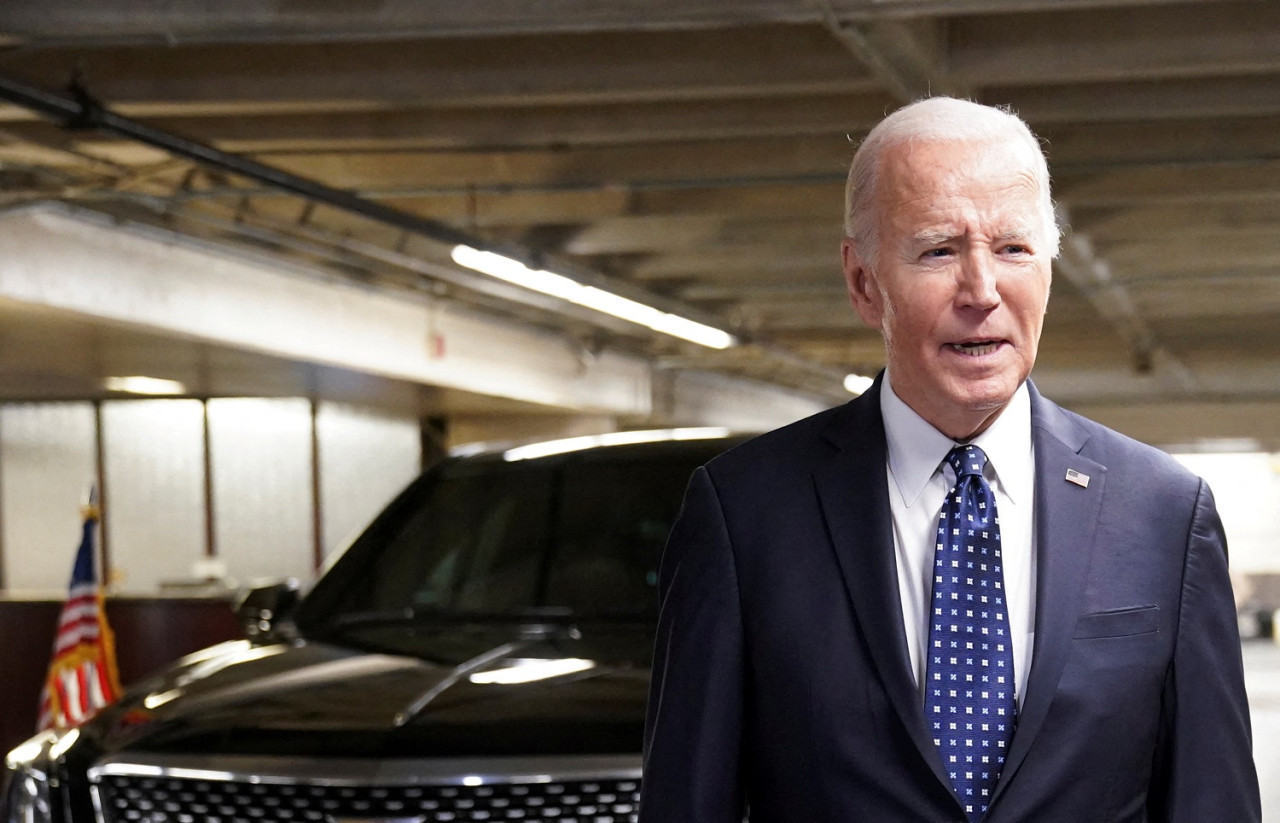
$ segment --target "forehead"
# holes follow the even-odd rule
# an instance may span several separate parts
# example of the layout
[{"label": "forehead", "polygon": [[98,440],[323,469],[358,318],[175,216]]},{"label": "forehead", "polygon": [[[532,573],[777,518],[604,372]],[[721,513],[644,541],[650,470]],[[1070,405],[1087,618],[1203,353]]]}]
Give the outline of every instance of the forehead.
[{"label": "forehead", "polygon": [[963,222],[969,229],[1008,231],[1037,226],[1042,199],[1034,158],[1029,147],[1019,140],[1010,139],[985,142],[909,142],[887,149],[882,157],[877,184],[877,199],[882,221],[898,229],[941,227]]}]

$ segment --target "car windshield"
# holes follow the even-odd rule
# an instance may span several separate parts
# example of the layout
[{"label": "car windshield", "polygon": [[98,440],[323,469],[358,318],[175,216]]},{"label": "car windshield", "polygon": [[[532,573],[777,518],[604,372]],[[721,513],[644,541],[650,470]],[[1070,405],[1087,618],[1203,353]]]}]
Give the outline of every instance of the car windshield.
[{"label": "car windshield", "polygon": [[307,597],[298,616],[299,626],[310,636],[381,634],[394,627],[509,620],[653,619],[657,608],[656,586],[661,552],[692,470],[726,446],[724,441],[607,448],[540,459],[506,462],[494,457],[451,460],[420,478],[364,533]]}]

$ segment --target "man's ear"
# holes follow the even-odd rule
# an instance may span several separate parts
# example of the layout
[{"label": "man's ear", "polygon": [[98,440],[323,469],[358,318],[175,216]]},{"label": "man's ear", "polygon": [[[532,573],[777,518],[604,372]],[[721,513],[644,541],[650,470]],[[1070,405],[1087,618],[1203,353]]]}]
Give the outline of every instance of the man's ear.
[{"label": "man's ear", "polygon": [[875,277],[871,270],[864,262],[854,241],[847,237],[842,240],[841,251],[844,277],[851,303],[865,324],[871,328],[880,329],[883,316],[883,297]]}]

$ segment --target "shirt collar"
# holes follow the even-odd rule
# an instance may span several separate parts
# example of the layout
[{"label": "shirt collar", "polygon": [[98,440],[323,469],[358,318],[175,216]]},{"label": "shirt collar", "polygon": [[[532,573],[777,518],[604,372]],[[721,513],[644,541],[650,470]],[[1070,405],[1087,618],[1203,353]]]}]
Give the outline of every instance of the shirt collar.
[{"label": "shirt collar", "polygon": [[[886,434],[890,472],[906,505],[912,507],[949,452],[957,443],[933,427],[896,395],[892,388],[890,374],[886,371],[880,398],[881,412]],[[971,441],[987,454],[990,467],[1002,492],[1017,504],[1032,488],[1034,465],[1032,450],[1030,397],[1025,381],[1017,390],[1004,410],[990,427]]]}]

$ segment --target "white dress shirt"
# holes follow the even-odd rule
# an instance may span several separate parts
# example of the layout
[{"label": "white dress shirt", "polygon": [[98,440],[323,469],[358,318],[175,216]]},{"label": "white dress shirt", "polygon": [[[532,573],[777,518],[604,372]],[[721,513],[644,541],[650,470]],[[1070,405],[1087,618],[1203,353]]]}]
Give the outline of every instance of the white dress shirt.
[{"label": "white dress shirt", "polygon": [[[955,485],[954,473],[943,459],[957,443],[931,426],[894,393],[887,371],[880,400],[888,447],[887,471],[901,607],[910,659],[922,702],[927,646],[937,523],[946,493]],[[1012,632],[1016,699],[1021,708],[1033,648],[1035,601],[1035,561],[1033,519],[1034,495],[1034,462],[1029,393],[1024,383],[990,427],[972,440],[989,458],[984,474],[994,492],[1000,525],[1004,581],[1009,622]]]}]

